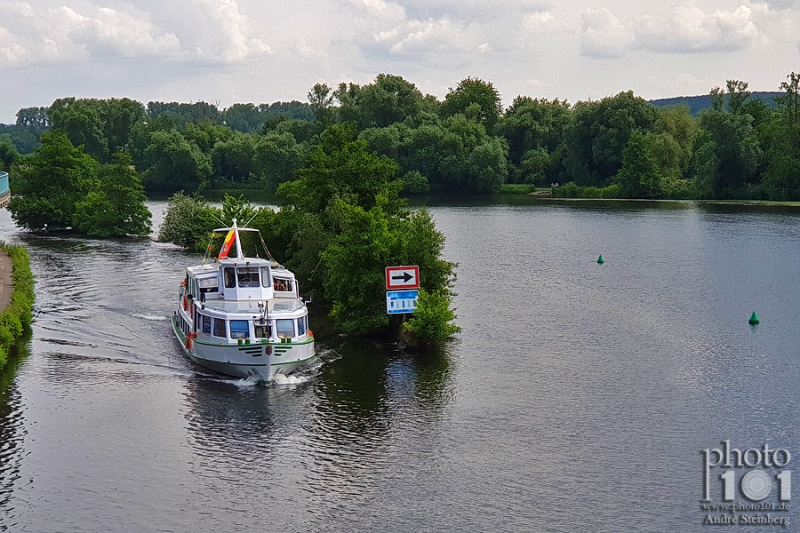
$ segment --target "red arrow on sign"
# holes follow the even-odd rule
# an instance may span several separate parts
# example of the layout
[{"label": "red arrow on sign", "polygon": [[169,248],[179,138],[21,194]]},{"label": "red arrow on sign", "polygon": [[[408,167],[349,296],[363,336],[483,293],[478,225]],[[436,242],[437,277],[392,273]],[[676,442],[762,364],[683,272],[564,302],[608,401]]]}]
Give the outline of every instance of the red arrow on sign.
[{"label": "red arrow on sign", "polygon": [[386,282],[386,286],[387,290],[398,289],[410,289],[419,288],[420,284],[419,277],[419,266],[393,266],[385,268]]}]

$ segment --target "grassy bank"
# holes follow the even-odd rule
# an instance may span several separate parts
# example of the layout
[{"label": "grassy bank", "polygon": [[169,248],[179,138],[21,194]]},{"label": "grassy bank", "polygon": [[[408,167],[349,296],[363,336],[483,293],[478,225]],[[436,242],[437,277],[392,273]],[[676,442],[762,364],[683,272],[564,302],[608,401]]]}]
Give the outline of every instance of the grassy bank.
[{"label": "grassy bank", "polygon": [[32,318],[32,311],[34,299],[34,279],[30,269],[30,261],[28,253],[23,247],[0,242],[0,247],[12,260],[12,273],[13,291],[9,305],[0,314],[0,368],[4,367],[8,360],[9,351],[16,340],[20,338],[30,326]]}]

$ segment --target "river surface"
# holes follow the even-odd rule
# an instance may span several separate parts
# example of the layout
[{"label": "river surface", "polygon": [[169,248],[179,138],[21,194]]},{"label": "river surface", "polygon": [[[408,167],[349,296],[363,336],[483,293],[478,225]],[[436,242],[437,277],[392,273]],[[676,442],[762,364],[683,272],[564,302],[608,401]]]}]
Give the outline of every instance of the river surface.
[{"label": "river surface", "polygon": [[[439,229],[446,235],[445,258],[458,263],[455,305],[462,332],[439,355],[408,354],[396,347],[334,335],[317,310],[319,359],[294,377],[269,386],[212,375],[191,364],[183,355],[168,323],[185,267],[198,259],[171,245],[148,241],[102,240],[33,235],[17,231],[5,210],[0,211],[0,238],[27,246],[37,280],[33,337],[21,347],[23,358],[0,382],[0,531],[41,533],[102,532],[424,532],[709,531],[702,522],[728,514],[703,511],[705,456],[714,462],[727,439],[733,449],[785,449],[797,499],[800,456],[800,214],[673,203],[614,206],[556,203],[525,205],[449,205],[430,208]],[[734,504],[752,503],[741,494],[739,479],[759,467],[773,478],[771,491],[759,504],[779,505],[778,469],[756,464],[756,452],[748,452],[749,467],[708,470],[711,503],[723,503],[721,473],[735,472]],[[749,512],[791,522],[788,530],[799,531],[800,512]],[[156,224],[163,218],[165,202],[149,202]],[[748,531],[786,530],[774,525],[744,528]],[[749,494],[770,487],[758,477]],[[758,327],[747,324],[754,309],[762,320]]]}]

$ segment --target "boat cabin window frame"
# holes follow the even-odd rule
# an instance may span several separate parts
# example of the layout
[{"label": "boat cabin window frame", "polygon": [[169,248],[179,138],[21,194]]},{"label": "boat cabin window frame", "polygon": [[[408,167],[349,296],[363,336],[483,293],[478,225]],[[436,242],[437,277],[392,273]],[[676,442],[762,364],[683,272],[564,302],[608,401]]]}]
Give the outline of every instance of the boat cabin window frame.
[{"label": "boat cabin window frame", "polygon": [[230,289],[236,287],[236,282],[235,267],[226,267],[223,269],[224,287]]},{"label": "boat cabin window frame", "polygon": [[270,268],[267,266],[261,266],[261,284],[263,288],[268,288],[272,286],[272,283],[270,273]]},{"label": "boat cabin window frame", "polygon": [[204,293],[215,292],[219,292],[219,280],[218,276],[207,276],[209,277],[198,278],[198,294]]},{"label": "boat cabin window frame", "polygon": [[292,292],[293,279],[288,278],[284,278],[273,276],[273,289],[277,292]]},{"label": "boat cabin window frame", "polygon": [[209,316],[204,314],[201,314],[202,320],[202,332],[206,334],[211,334],[212,326],[212,317]]},{"label": "boat cabin window frame", "polygon": [[[279,338],[295,338],[295,319],[275,319],[276,327],[276,331]],[[287,327],[291,328],[290,332]],[[286,333],[290,333],[287,337]]]},{"label": "boat cabin window frame", "polygon": [[306,322],[306,316],[302,316],[297,319],[297,334],[298,336],[302,336],[306,334],[307,329]]},{"label": "boat cabin window frame", "polygon": [[212,334],[214,337],[225,338],[227,337],[226,328],[226,320],[218,318],[214,318]]},{"label": "boat cabin window frame", "polygon": [[[231,339],[241,339],[250,338],[250,329],[248,320],[242,320],[238,319],[228,321],[229,330],[229,334]],[[241,327],[244,326],[244,329]]]},{"label": "boat cabin window frame", "polygon": [[260,282],[259,278],[260,274],[260,269],[257,267],[238,267],[236,270],[238,286],[240,288],[256,288],[260,286]]}]

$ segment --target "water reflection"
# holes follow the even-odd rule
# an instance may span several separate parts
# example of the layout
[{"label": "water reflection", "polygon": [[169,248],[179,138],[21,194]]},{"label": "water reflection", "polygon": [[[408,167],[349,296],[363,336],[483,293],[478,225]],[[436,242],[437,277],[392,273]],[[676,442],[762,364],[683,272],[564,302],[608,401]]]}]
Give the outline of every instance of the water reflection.
[{"label": "water reflection", "polygon": [[26,431],[23,422],[23,399],[14,381],[18,369],[26,358],[30,355],[30,338],[22,338],[11,351],[8,363],[0,375],[0,511],[0,531],[14,531],[18,525],[15,508],[12,503],[14,489],[20,477],[20,467],[26,452],[23,447]]}]

